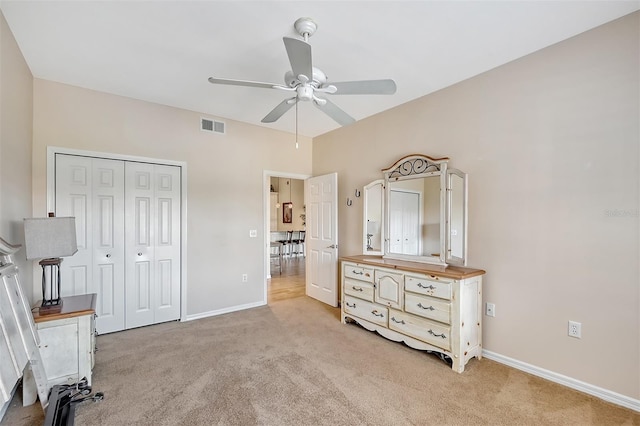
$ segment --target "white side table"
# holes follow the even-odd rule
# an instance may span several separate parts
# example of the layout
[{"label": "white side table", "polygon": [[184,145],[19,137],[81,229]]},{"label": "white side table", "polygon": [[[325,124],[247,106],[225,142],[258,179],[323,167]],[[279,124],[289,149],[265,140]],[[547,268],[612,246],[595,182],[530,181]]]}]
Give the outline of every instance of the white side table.
[{"label": "white side table", "polygon": [[[95,346],[95,316],[96,294],[91,294],[62,297],[63,302],[61,312],[42,315],[35,311],[33,315],[38,335],[40,352],[47,378],[47,383],[49,388],[57,384],[69,384],[74,383],[86,376],[89,386],[92,382],[92,370],[95,362],[94,358]],[[23,405],[30,405],[36,401],[35,383],[30,372],[25,372],[23,387]]]}]

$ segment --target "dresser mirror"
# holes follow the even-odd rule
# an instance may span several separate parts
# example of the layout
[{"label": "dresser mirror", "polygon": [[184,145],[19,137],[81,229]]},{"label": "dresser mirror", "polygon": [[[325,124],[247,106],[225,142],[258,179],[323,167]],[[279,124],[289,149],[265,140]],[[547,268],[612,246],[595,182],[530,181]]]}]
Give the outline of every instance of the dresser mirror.
[{"label": "dresser mirror", "polygon": [[[464,266],[466,262],[467,186],[466,174],[458,170],[447,168],[449,158],[436,159],[423,155],[413,155],[402,158],[384,171],[382,206],[383,238],[383,254],[385,258],[423,262],[445,266],[451,264]],[[375,211],[374,207],[367,203],[365,209],[365,237],[370,233],[366,230],[370,224],[369,210]],[[365,250],[364,254],[375,254]]]},{"label": "dresser mirror", "polygon": [[362,193],[363,197],[363,254],[370,255],[380,255],[384,254],[383,249],[384,211],[384,179],[379,179],[364,186]]}]

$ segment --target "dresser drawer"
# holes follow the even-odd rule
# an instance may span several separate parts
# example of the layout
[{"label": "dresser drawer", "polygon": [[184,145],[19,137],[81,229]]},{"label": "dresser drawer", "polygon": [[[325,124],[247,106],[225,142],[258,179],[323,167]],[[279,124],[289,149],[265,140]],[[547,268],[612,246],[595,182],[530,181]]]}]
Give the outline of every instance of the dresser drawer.
[{"label": "dresser drawer", "polygon": [[349,263],[344,263],[343,266],[344,276],[346,277],[364,281],[373,283],[374,275],[373,269],[360,266],[355,264]]},{"label": "dresser drawer", "polygon": [[451,322],[451,303],[429,297],[411,293],[405,293],[405,311],[411,313],[430,319],[448,324]]},{"label": "dresser drawer", "polygon": [[389,310],[389,328],[411,337],[421,340],[445,350],[451,350],[451,331],[450,327],[417,316],[394,310]]},{"label": "dresser drawer", "polygon": [[373,302],[373,298],[374,292],[373,284],[349,278],[344,278],[344,293],[355,297]]},{"label": "dresser drawer", "polygon": [[388,310],[386,307],[382,306],[349,296],[345,296],[344,306],[343,308],[346,313],[350,314],[376,324],[387,327]]},{"label": "dresser drawer", "polygon": [[451,287],[452,280],[442,278],[435,276],[415,276],[407,275],[405,278],[405,290],[416,293],[439,298],[450,300],[452,292]]}]

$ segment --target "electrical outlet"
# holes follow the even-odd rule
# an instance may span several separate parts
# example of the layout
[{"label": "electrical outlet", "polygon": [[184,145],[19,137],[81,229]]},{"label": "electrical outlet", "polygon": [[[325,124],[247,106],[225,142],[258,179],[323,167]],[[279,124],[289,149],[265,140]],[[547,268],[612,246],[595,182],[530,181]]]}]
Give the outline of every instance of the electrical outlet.
[{"label": "electrical outlet", "polygon": [[485,314],[486,316],[495,317],[495,304],[491,303],[486,303],[485,308]]},{"label": "electrical outlet", "polygon": [[568,324],[568,335],[571,337],[577,338],[581,338],[581,323],[573,321],[569,321]]},{"label": "electrical outlet", "polygon": [[248,274],[242,274],[242,282],[248,282]]}]

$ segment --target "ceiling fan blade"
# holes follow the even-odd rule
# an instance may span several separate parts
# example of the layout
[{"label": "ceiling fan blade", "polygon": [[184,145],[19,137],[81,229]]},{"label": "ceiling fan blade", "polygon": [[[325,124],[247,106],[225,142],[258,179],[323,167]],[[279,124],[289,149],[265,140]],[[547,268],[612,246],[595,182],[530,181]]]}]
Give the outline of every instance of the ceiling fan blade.
[{"label": "ceiling fan blade", "polygon": [[210,77],[209,76],[208,81],[213,84],[231,85],[240,86],[256,87],[261,88],[276,88],[280,86],[279,84],[271,83],[258,82],[242,80],[225,79]]},{"label": "ceiling fan blade", "polygon": [[322,99],[325,101],[324,106],[314,101],[314,105],[321,110],[338,123],[343,126],[350,124],[356,121],[356,120],[341,109],[336,105],[326,99]]},{"label": "ceiling fan blade", "polygon": [[287,37],[283,37],[283,39],[287,52],[294,76],[304,75],[311,81],[313,77],[312,63],[311,45],[302,40]]},{"label": "ceiling fan blade", "polygon": [[298,102],[297,97],[286,99],[279,104],[260,121],[266,123],[272,123],[276,121],[290,109],[294,105]]},{"label": "ceiling fan blade", "polygon": [[333,82],[329,85],[335,86],[337,90],[334,94],[337,95],[366,94],[394,94],[396,91],[396,85],[393,79],[385,79],[381,80],[367,80],[343,82]]}]

